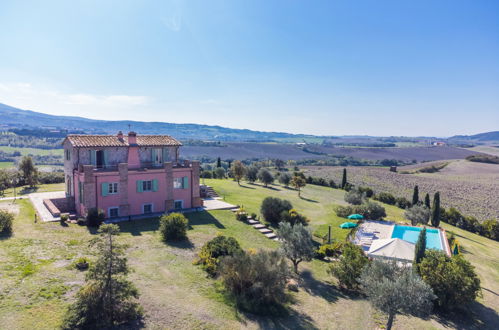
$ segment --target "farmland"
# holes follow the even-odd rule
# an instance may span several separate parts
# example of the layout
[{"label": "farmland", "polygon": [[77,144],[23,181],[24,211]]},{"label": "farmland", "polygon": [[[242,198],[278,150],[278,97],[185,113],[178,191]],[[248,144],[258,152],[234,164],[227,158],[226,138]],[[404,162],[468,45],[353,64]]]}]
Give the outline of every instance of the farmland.
[{"label": "farmland", "polygon": [[317,144],[312,144],[304,146],[300,146],[295,144],[273,143],[224,143],[224,146],[191,146],[187,145],[182,148],[182,156],[188,158],[200,158],[204,156],[212,158],[220,157],[224,159],[272,159],[279,158],[284,160],[325,159],[332,157],[351,157],[357,159],[379,160],[388,159],[393,159],[406,162],[418,161],[416,162],[451,159],[461,159],[478,152],[452,147],[421,147],[417,146],[385,148],[355,147],[338,147],[324,146]]},{"label": "farmland", "polygon": [[[317,260],[301,263],[302,279],[299,291],[290,293],[292,297],[287,313],[279,316],[258,316],[238,311],[224,294],[218,281],[207,277],[204,271],[192,264],[202,244],[219,233],[235,237],[244,249],[253,248],[275,249],[279,243],[267,239],[257,231],[235,219],[231,211],[212,211],[188,214],[191,229],[188,231],[189,243],[168,245],[160,241],[158,233],[158,219],[154,218],[121,223],[120,242],[128,244],[127,257],[133,271],[129,277],[139,289],[141,304],[145,310],[144,329],[171,328],[236,329],[314,329],[335,328],[378,329],[386,320],[385,316],[373,310],[362,296],[349,294],[338,289],[335,280],[327,273],[328,263]],[[57,329],[67,306],[73,301],[76,292],[83,282],[85,274],[75,269],[72,262],[81,255],[96,259],[88,243],[95,235],[95,231],[73,224],[62,226],[58,223],[33,223],[33,210],[27,199],[14,204],[19,212],[14,223],[14,235],[0,239],[0,290],[2,298],[0,305],[0,321],[3,327],[11,329]],[[394,329],[463,328],[495,328],[499,321],[497,315],[498,297],[494,292],[499,285],[499,267],[496,256],[499,250],[499,243],[449,226],[443,225],[455,233],[464,249],[465,256],[474,264],[482,281],[483,297],[470,306],[470,315],[450,317],[443,315],[433,315],[426,319],[404,316],[396,317]],[[271,189],[244,183],[240,186],[230,180],[207,180],[228,202],[243,203],[249,211],[258,213],[260,201],[267,195],[289,199],[298,210],[311,219],[310,225],[314,231],[328,224],[334,225],[333,235],[340,240],[347,231],[336,228],[341,219],[334,217],[333,206],[343,203],[343,191],[310,185],[303,189],[303,199],[298,198],[296,191],[274,184]],[[388,206],[388,219],[402,221],[402,210]],[[12,203],[0,202],[4,206],[13,208]]]},{"label": "farmland", "polygon": [[[348,181],[354,184],[368,186],[379,192],[384,191],[389,192],[397,196],[403,196],[410,199],[414,185],[419,185],[420,194],[428,193],[432,194],[437,191],[441,191],[442,205],[447,208],[454,207],[464,214],[474,216],[480,220],[485,220],[491,218],[499,218],[499,166],[492,164],[476,163],[463,160],[453,160],[441,170],[435,173],[402,174],[390,172],[387,168],[375,167],[348,167]],[[303,168],[307,175],[322,177],[334,180],[338,183],[341,179],[342,167],[327,167],[307,166]],[[412,171],[419,167],[428,166],[423,164],[418,166],[400,167],[398,171],[408,170]]]}]

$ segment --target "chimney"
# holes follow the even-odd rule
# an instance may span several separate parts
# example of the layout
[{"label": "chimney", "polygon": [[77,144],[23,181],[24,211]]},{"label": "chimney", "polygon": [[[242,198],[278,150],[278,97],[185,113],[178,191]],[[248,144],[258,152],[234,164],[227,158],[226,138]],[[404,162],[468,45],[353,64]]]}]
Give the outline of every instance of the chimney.
[{"label": "chimney", "polygon": [[121,130],[120,130],[117,135],[118,139],[121,141],[123,141],[123,134]]},{"label": "chimney", "polygon": [[136,133],[132,131],[131,130],[128,134],[128,141],[129,145],[135,145],[137,143],[136,140]]}]

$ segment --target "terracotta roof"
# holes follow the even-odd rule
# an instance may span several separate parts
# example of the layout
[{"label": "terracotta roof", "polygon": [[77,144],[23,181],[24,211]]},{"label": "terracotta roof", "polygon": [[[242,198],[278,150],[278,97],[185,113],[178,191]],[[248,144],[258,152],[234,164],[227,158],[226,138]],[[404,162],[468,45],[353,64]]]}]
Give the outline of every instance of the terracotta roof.
[{"label": "terracotta roof", "polygon": [[[73,147],[127,147],[130,145],[128,141],[128,136],[124,134],[123,139],[119,139],[117,135],[68,135],[65,140],[69,141]],[[183,145],[179,141],[172,137],[167,135],[136,135],[136,145],[145,147],[164,146],[179,146]]]}]

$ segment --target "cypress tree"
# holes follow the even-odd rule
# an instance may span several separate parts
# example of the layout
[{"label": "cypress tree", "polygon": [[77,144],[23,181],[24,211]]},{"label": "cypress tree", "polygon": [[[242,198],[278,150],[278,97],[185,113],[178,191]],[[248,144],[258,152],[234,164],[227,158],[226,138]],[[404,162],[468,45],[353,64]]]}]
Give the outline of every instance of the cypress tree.
[{"label": "cypress tree", "polygon": [[417,241],[415,247],[415,249],[414,266],[417,266],[425,256],[426,244],[426,228],[423,228],[423,229],[420,233]]},{"label": "cypress tree", "polygon": [[341,187],[342,188],[344,189],[347,183],[347,171],[345,167],[343,170],[342,184]]},{"label": "cypress tree", "polygon": [[417,185],[414,188],[412,200],[412,205],[417,205],[419,202],[419,189]]},{"label": "cypress tree", "polygon": [[432,215],[431,220],[432,226],[437,227],[439,226],[440,220],[440,193],[438,192],[436,192],[434,196],[433,202]]},{"label": "cypress tree", "polygon": [[428,193],[426,193],[424,203],[426,207],[431,208],[430,201],[430,197]]},{"label": "cypress tree", "polygon": [[217,161],[216,167],[218,168],[222,167],[221,164],[221,158],[219,157],[218,156]]}]

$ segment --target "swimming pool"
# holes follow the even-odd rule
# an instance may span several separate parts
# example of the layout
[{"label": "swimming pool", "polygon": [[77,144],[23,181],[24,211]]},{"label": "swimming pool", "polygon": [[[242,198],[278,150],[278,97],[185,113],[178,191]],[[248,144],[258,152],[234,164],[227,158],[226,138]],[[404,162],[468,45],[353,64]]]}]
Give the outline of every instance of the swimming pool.
[{"label": "swimming pool", "polygon": [[[422,228],[409,226],[395,225],[392,233],[391,238],[398,238],[415,244],[416,243]],[[427,249],[431,249],[444,250],[439,229],[426,228],[426,245]]]}]

